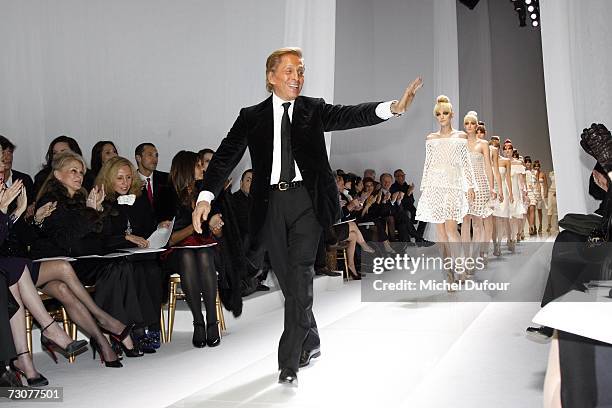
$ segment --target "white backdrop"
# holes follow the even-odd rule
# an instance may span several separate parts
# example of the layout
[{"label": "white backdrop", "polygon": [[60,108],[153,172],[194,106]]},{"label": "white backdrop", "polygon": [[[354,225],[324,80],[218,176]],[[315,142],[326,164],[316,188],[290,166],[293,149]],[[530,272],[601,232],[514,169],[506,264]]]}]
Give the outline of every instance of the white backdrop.
[{"label": "white backdrop", "polygon": [[588,178],[595,161],[583,152],[578,143],[581,130],[594,122],[603,122],[611,126],[612,99],[612,79],[610,73],[612,62],[612,46],[610,42],[612,35],[612,10],[608,0],[585,0],[578,2],[570,0],[541,0],[542,37],[548,116],[551,138],[552,155],[556,170],[558,207],[560,216],[569,212],[591,212],[595,207],[595,203],[586,193],[588,189]]},{"label": "white backdrop", "polygon": [[[219,2],[158,0],[110,0],[102,1],[61,0],[50,2],[46,0],[15,1],[0,0],[0,48],[3,52],[0,68],[0,132],[19,146],[15,154],[15,168],[33,174],[39,169],[50,140],[59,135],[66,134],[78,140],[88,162],[93,143],[99,140],[114,140],[120,154],[132,159],[135,146],[142,141],[154,141],[160,152],[160,169],[168,170],[173,154],[182,149],[216,148],[236,118],[240,107],[257,103],[268,95],[265,89],[265,58],[274,49],[288,44],[303,46],[308,72],[305,90],[333,100],[335,1],[318,0],[306,2],[270,0],[255,3],[247,0],[231,0]],[[235,179],[249,163],[244,158],[234,173]]]},{"label": "white backdrop", "polygon": [[433,108],[437,94],[446,93],[458,107],[458,77],[456,35],[456,17],[454,11],[454,1],[386,0],[337,0],[335,94],[336,103],[350,104],[365,101],[387,100],[399,98],[410,81],[418,75],[423,75],[424,85],[410,110],[402,117],[377,126],[334,133],[332,137],[332,167],[360,173],[366,168],[374,168],[379,174],[402,167],[407,175],[407,180],[420,184],[423,166],[425,138],[433,129]]}]

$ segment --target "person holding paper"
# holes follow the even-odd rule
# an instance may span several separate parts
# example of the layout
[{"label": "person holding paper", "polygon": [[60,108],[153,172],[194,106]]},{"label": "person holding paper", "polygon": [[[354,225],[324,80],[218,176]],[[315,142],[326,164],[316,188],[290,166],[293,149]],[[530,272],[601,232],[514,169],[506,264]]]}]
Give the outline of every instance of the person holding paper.
[{"label": "person holding paper", "polygon": [[[136,196],[142,194],[142,183],[136,172],[134,165],[126,158],[118,156],[110,159],[102,166],[96,180],[96,185],[106,192],[102,205],[101,219],[103,224],[102,233],[106,250],[110,252],[120,249],[135,247],[142,248],[149,248],[149,243],[144,237],[134,234],[133,227],[134,222],[133,217],[135,213],[129,210],[135,202]],[[163,274],[156,255],[152,254],[145,255],[132,255],[128,259],[134,269],[133,278],[136,285],[137,298],[142,314],[142,322],[135,327],[134,334],[140,349],[146,353],[154,353],[156,349],[160,347],[160,330],[159,315],[162,302]]]}]

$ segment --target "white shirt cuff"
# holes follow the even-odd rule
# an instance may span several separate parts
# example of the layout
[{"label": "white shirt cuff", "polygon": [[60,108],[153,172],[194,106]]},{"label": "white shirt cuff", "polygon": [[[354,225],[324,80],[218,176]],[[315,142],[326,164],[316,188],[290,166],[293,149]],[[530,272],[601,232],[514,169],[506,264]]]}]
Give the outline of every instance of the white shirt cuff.
[{"label": "white shirt cuff", "polygon": [[206,201],[209,203],[211,203],[214,199],[215,198],[214,194],[209,191],[201,191],[198,196],[197,203],[201,202],[202,201]]},{"label": "white shirt cuff", "polygon": [[398,102],[395,100],[393,101],[383,102],[377,105],[375,112],[378,117],[384,120],[386,120],[394,116],[395,115],[391,112],[390,107],[393,102]]}]

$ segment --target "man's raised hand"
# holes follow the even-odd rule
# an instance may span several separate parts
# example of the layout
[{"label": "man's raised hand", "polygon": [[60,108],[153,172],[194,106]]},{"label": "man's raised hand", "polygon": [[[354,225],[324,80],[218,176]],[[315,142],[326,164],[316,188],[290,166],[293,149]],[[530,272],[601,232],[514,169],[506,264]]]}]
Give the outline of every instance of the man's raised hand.
[{"label": "man's raised hand", "polygon": [[391,104],[391,112],[394,114],[402,114],[408,109],[412,102],[416,93],[423,85],[423,81],[421,77],[418,77],[409,84],[400,100]]},{"label": "man's raised hand", "polygon": [[206,221],[211,208],[210,203],[204,200],[197,203],[192,214],[192,224],[195,231],[200,234],[202,233],[202,221]]}]

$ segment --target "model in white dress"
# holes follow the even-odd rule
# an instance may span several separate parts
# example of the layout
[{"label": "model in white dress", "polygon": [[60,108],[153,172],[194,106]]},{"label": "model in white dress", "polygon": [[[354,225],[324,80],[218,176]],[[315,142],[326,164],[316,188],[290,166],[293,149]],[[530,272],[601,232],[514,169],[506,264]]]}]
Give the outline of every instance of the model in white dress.
[{"label": "model in white dress", "polygon": [[510,205],[514,202],[513,193],[511,187],[511,161],[504,157],[498,157],[498,165],[502,183],[502,185],[496,187],[499,195],[499,193],[503,194],[503,199],[495,209],[493,215],[495,218],[496,230],[496,234],[494,238],[494,255],[501,256],[501,241],[504,234],[507,238],[509,247],[512,251],[514,248],[513,239],[509,222],[510,216]]},{"label": "model in white dress", "polygon": [[[419,200],[415,219],[436,224],[436,240],[440,245],[443,257],[450,257],[454,262],[461,253],[461,240],[458,230],[458,224],[468,212],[469,204],[473,199],[476,185],[467,145],[467,136],[464,132],[453,129],[451,123],[453,112],[449,99],[443,95],[437,98],[434,113],[440,127],[439,131],[428,135],[426,141],[426,151],[421,188],[422,194]],[[455,281],[454,268],[446,269],[446,277],[450,284]]]},{"label": "model in white dress", "polygon": [[485,229],[484,220],[492,214],[493,210],[490,203],[492,195],[493,185],[493,174],[491,166],[489,143],[479,138],[476,133],[478,125],[478,119],[476,111],[470,111],[464,118],[464,128],[467,134],[467,143],[474,175],[477,186],[474,199],[469,206],[468,213],[464,218],[461,227],[461,238],[464,245],[464,249],[469,257],[474,258],[478,256],[485,258],[488,250],[491,239],[491,231]]},{"label": "model in white dress", "polygon": [[550,232],[553,224],[553,216],[557,217],[557,212],[556,189],[556,184],[554,171],[551,171],[548,176],[550,180],[548,190],[547,211],[548,219],[548,223],[547,232]]}]

